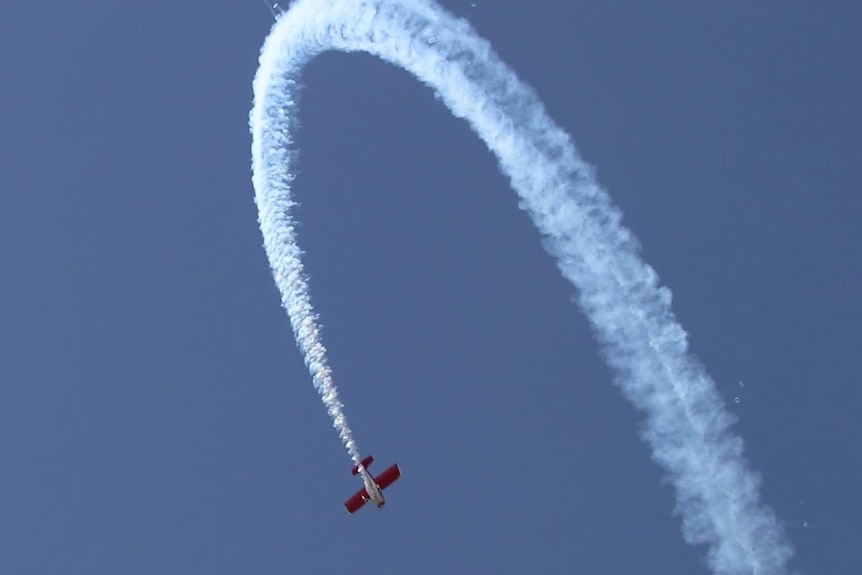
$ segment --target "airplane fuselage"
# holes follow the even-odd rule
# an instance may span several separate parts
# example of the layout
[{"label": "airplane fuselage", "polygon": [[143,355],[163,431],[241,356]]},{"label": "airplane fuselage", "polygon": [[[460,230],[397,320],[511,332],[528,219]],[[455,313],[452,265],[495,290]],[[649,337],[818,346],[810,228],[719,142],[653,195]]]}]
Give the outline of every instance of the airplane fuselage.
[{"label": "airplane fuselage", "polygon": [[360,467],[359,472],[361,474],[363,481],[369,500],[375,504],[378,508],[382,508],[385,504],[385,499],[380,489],[368,471],[364,467]]}]

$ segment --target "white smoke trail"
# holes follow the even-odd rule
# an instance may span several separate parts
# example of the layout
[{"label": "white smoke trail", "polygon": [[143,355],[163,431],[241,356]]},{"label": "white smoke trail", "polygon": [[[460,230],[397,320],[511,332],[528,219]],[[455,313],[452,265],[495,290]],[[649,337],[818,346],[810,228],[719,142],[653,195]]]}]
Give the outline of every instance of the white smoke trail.
[{"label": "white smoke trail", "polygon": [[410,72],[437,92],[454,115],[465,118],[496,156],[564,276],[576,286],[580,305],[588,316],[622,391],[647,416],[642,436],[674,484],[685,538],[690,544],[708,544],[708,563],[719,575],[782,575],[792,552],[772,512],[759,501],[759,479],[743,459],[742,441],[727,429],[733,422],[708,375],[687,349],[687,336],[670,310],[671,292],[658,284],[657,273],[640,259],[637,241],[621,224],[621,214],[595,180],[592,169],[580,158],[569,136],[551,121],[535,93],[525,86],[466,21],[457,19],[429,0],[299,0],[279,19],[263,47],[254,86],[255,101],[251,116],[253,139],[253,178],[267,252],[300,346],[337,427],[356,461],[358,457],[332,384],[309,300],[290,214],[292,173],[291,131],[296,117],[297,78],[306,62],[327,50],[369,52]]},{"label": "white smoke trail", "polygon": [[[361,459],[356,442],[348,425],[327,359],[317,315],[313,310],[301,259],[302,252],[296,241],[295,227],[290,212],[295,203],[290,196],[290,188],[293,176],[288,170],[291,158],[291,143],[289,113],[295,104],[290,97],[297,90],[294,81],[282,73],[271,76],[268,86],[269,97],[255,96],[255,105],[250,118],[253,129],[253,181],[259,214],[259,222],[275,282],[282,296],[282,304],[289,316],[296,340],[316,388],[342,441],[355,464],[359,464]],[[256,80],[256,95],[260,81]],[[265,128],[267,123],[276,129]],[[262,65],[257,75],[266,67]]]}]

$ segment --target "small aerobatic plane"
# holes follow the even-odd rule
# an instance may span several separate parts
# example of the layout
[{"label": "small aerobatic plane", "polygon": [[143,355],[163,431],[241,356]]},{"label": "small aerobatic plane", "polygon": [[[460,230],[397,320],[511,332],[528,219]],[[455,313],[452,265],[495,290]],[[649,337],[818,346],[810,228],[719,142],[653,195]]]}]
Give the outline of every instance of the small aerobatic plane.
[{"label": "small aerobatic plane", "polygon": [[352,474],[361,476],[365,485],[349,499],[345,503],[348,512],[352,514],[364,506],[366,502],[371,501],[379,508],[383,508],[385,504],[385,499],[382,492],[400,477],[401,471],[396,463],[375,477],[370,474],[368,468],[374,460],[371,455],[362,460],[360,464],[353,467]]}]

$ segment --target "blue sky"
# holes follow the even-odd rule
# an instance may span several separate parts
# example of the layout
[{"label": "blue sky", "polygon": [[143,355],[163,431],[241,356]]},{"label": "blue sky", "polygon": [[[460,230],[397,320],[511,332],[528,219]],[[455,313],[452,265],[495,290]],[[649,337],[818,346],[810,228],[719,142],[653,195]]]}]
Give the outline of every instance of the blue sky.
[{"label": "blue sky", "polygon": [[[364,55],[323,55],[306,69],[300,133],[299,232],[337,383],[362,451],[404,469],[384,511],[347,516],[341,503],[358,487],[292,340],[263,252],[252,197],[247,120],[257,55],[272,20],[262,2],[79,2],[62,4],[6,2],[0,10],[0,109],[3,113],[0,227],[0,383],[0,455],[0,573],[171,573],[490,572],[706,573],[701,550],[684,545],[670,489],[637,436],[641,417],[612,385],[587,324],[493,159],[473,134],[410,76]],[[739,422],[749,461],[764,477],[763,497],[785,523],[802,573],[851,574],[862,568],[860,502],[860,318],[859,139],[858,8],[809,3],[567,2],[443,2],[470,21],[541,98],[592,164],[674,297],[674,309]]]}]

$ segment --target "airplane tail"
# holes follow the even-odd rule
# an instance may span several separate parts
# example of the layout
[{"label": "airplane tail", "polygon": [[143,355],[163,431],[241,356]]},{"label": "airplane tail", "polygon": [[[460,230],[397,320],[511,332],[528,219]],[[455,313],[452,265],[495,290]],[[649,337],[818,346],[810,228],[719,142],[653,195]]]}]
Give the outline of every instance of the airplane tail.
[{"label": "airplane tail", "polygon": [[352,475],[358,475],[360,466],[366,469],[369,467],[374,460],[372,456],[369,455],[362,460],[359,465],[354,466],[351,471]]}]

